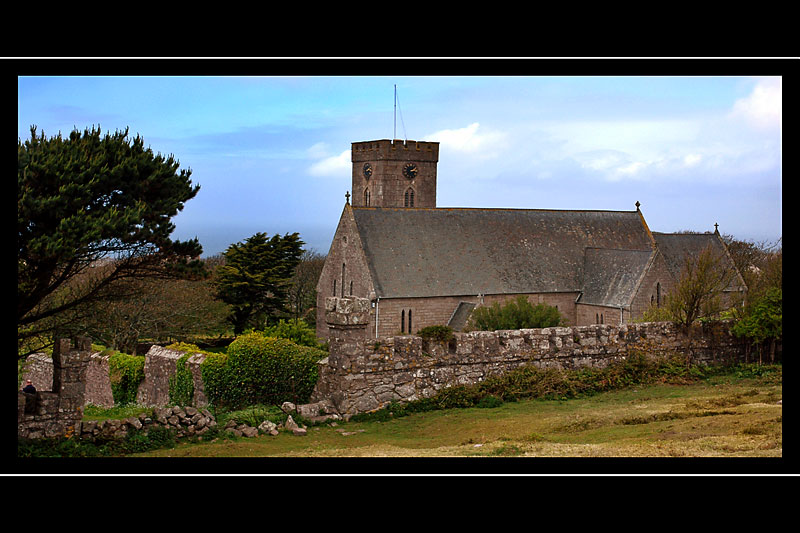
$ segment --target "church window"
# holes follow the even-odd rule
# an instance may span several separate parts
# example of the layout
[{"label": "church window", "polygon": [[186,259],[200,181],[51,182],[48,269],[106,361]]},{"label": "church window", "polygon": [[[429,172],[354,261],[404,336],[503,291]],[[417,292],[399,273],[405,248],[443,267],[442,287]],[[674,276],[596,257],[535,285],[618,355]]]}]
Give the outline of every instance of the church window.
[{"label": "church window", "polygon": [[411,333],[412,333],[412,312],[413,311],[409,310],[408,317],[408,332]]},{"label": "church window", "polygon": [[604,322],[604,318],[603,314],[600,314],[600,324],[603,324]]},{"label": "church window", "polygon": [[595,323],[599,323],[599,314],[596,313],[595,322]]},{"label": "church window", "polygon": [[334,298],[336,295],[337,281],[335,278],[333,281],[333,294]]},{"label": "church window", "polygon": [[405,192],[404,201],[404,207],[414,207],[414,190],[410,188]]},{"label": "church window", "polygon": [[353,281],[351,281],[349,287],[349,293],[351,297],[353,294]]},{"label": "church window", "polygon": [[403,310],[401,310],[401,333],[405,333],[405,311]]},{"label": "church window", "polygon": [[660,306],[661,304],[661,287],[660,282],[658,282],[656,288],[657,295],[656,298],[657,305]]},{"label": "church window", "polygon": [[342,276],[341,293],[341,297],[345,296],[344,291],[345,293],[345,263],[343,263],[342,266]]},{"label": "church window", "polygon": [[370,204],[370,193],[369,189],[365,189],[364,194],[364,204],[365,206],[369,206]]}]

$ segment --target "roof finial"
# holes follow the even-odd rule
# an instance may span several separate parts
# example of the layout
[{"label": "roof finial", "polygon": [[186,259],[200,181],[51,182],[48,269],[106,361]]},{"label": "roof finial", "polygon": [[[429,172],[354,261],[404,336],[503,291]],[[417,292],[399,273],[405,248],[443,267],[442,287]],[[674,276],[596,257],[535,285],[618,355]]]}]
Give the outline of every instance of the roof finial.
[{"label": "roof finial", "polygon": [[714,224],[715,228],[715,234],[719,234],[718,228],[719,224],[717,223]]},{"label": "roof finial", "polygon": [[639,201],[637,200],[635,204],[637,212],[638,210],[639,212],[639,209],[640,205],[641,205]]},{"label": "roof finial", "polygon": [[345,198],[346,196],[346,204],[350,204],[349,203],[350,194],[349,191],[346,191]]}]

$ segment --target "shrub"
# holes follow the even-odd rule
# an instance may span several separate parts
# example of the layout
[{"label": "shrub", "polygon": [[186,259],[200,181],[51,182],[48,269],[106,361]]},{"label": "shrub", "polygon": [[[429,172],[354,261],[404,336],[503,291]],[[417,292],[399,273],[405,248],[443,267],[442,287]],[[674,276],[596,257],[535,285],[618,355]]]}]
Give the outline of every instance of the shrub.
[{"label": "shrub", "polygon": [[318,377],[318,362],[327,355],[320,350],[305,346],[300,346],[286,339],[270,337],[258,332],[252,332],[239,337],[229,345],[226,360],[208,357],[204,363],[203,376],[209,375],[213,383],[206,392],[212,402],[234,408],[258,404],[280,404],[286,401],[297,403],[305,403],[312,393]]},{"label": "shrub", "polygon": [[109,374],[113,397],[115,405],[123,405],[135,403],[138,388],[144,377],[144,371],[145,357],[126,354],[120,352],[116,352],[109,356]]},{"label": "shrub", "polygon": [[321,347],[316,336],[316,331],[302,319],[285,320],[281,319],[277,324],[263,330],[263,334],[267,336],[281,338],[290,340],[298,345],[307,346],[319,349]]},{"label": "shrub", "polygon": [[490,331],[553,327],[561,325],[565,322],[557,308],[541,303],[535,306],[528,301],[527,297],[521,295],[502,306],[496,302],[490,306],[477,307],[470,315],[468,329]]},{"label": "shrub", "polygon": [[417,331],[417,335],[425,339],[448,342],[455,338],[451,327],[442,325],[434,325],[425,327]]}]

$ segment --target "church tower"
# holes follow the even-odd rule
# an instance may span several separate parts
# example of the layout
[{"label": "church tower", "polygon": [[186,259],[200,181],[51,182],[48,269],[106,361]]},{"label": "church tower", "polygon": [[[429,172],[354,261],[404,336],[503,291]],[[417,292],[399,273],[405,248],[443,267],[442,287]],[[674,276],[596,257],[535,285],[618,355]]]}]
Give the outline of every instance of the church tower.
[{"label": "church tower", "polygon": [[439,142],[390,140],[389,139],[352,143],[351,151],[352,167],[352,206],[357,207],[413,207],[436,208],[436,184]]}]

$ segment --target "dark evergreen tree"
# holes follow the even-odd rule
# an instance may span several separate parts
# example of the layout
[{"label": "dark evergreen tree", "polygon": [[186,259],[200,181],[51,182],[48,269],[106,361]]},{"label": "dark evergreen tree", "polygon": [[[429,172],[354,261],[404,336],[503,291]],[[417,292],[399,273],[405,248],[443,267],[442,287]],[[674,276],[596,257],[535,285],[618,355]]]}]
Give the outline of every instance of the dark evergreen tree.
[{"label": "dark evergreen tree", "polygon": [[278,235],[268,238],[265,233],[257,233],[244,241],[231,245],[224,254],[225,264],[218,267],[216,279],[218,297],[232,307],[230,320],[237,335],[249,327],[265,326],[271,321],[286,314],[287,291],[296,267],[300,260],[303,244],[298,233],[288,234],[282,237]]},{"label": "dark evergreen tree", "polygon": [[102,135],[99,128],[72,131],[66,139],[59,135],[48,139],[33,126],[30,140],[18,141],[18,275],[17,304],[18,340],[49,333],[60,327],[57,317],[85,303],[125,296],[115,290],[120,280],[140,279],[157,276],[179,276],[203,270],[198,259],[203,250],[197,239],[183,242],[169,239],[175,225],[170,221],[199,190],[190,180],[191,170],[179,170],[179,161],[153,153],[140,136],[129,140],[128,130]]}]

